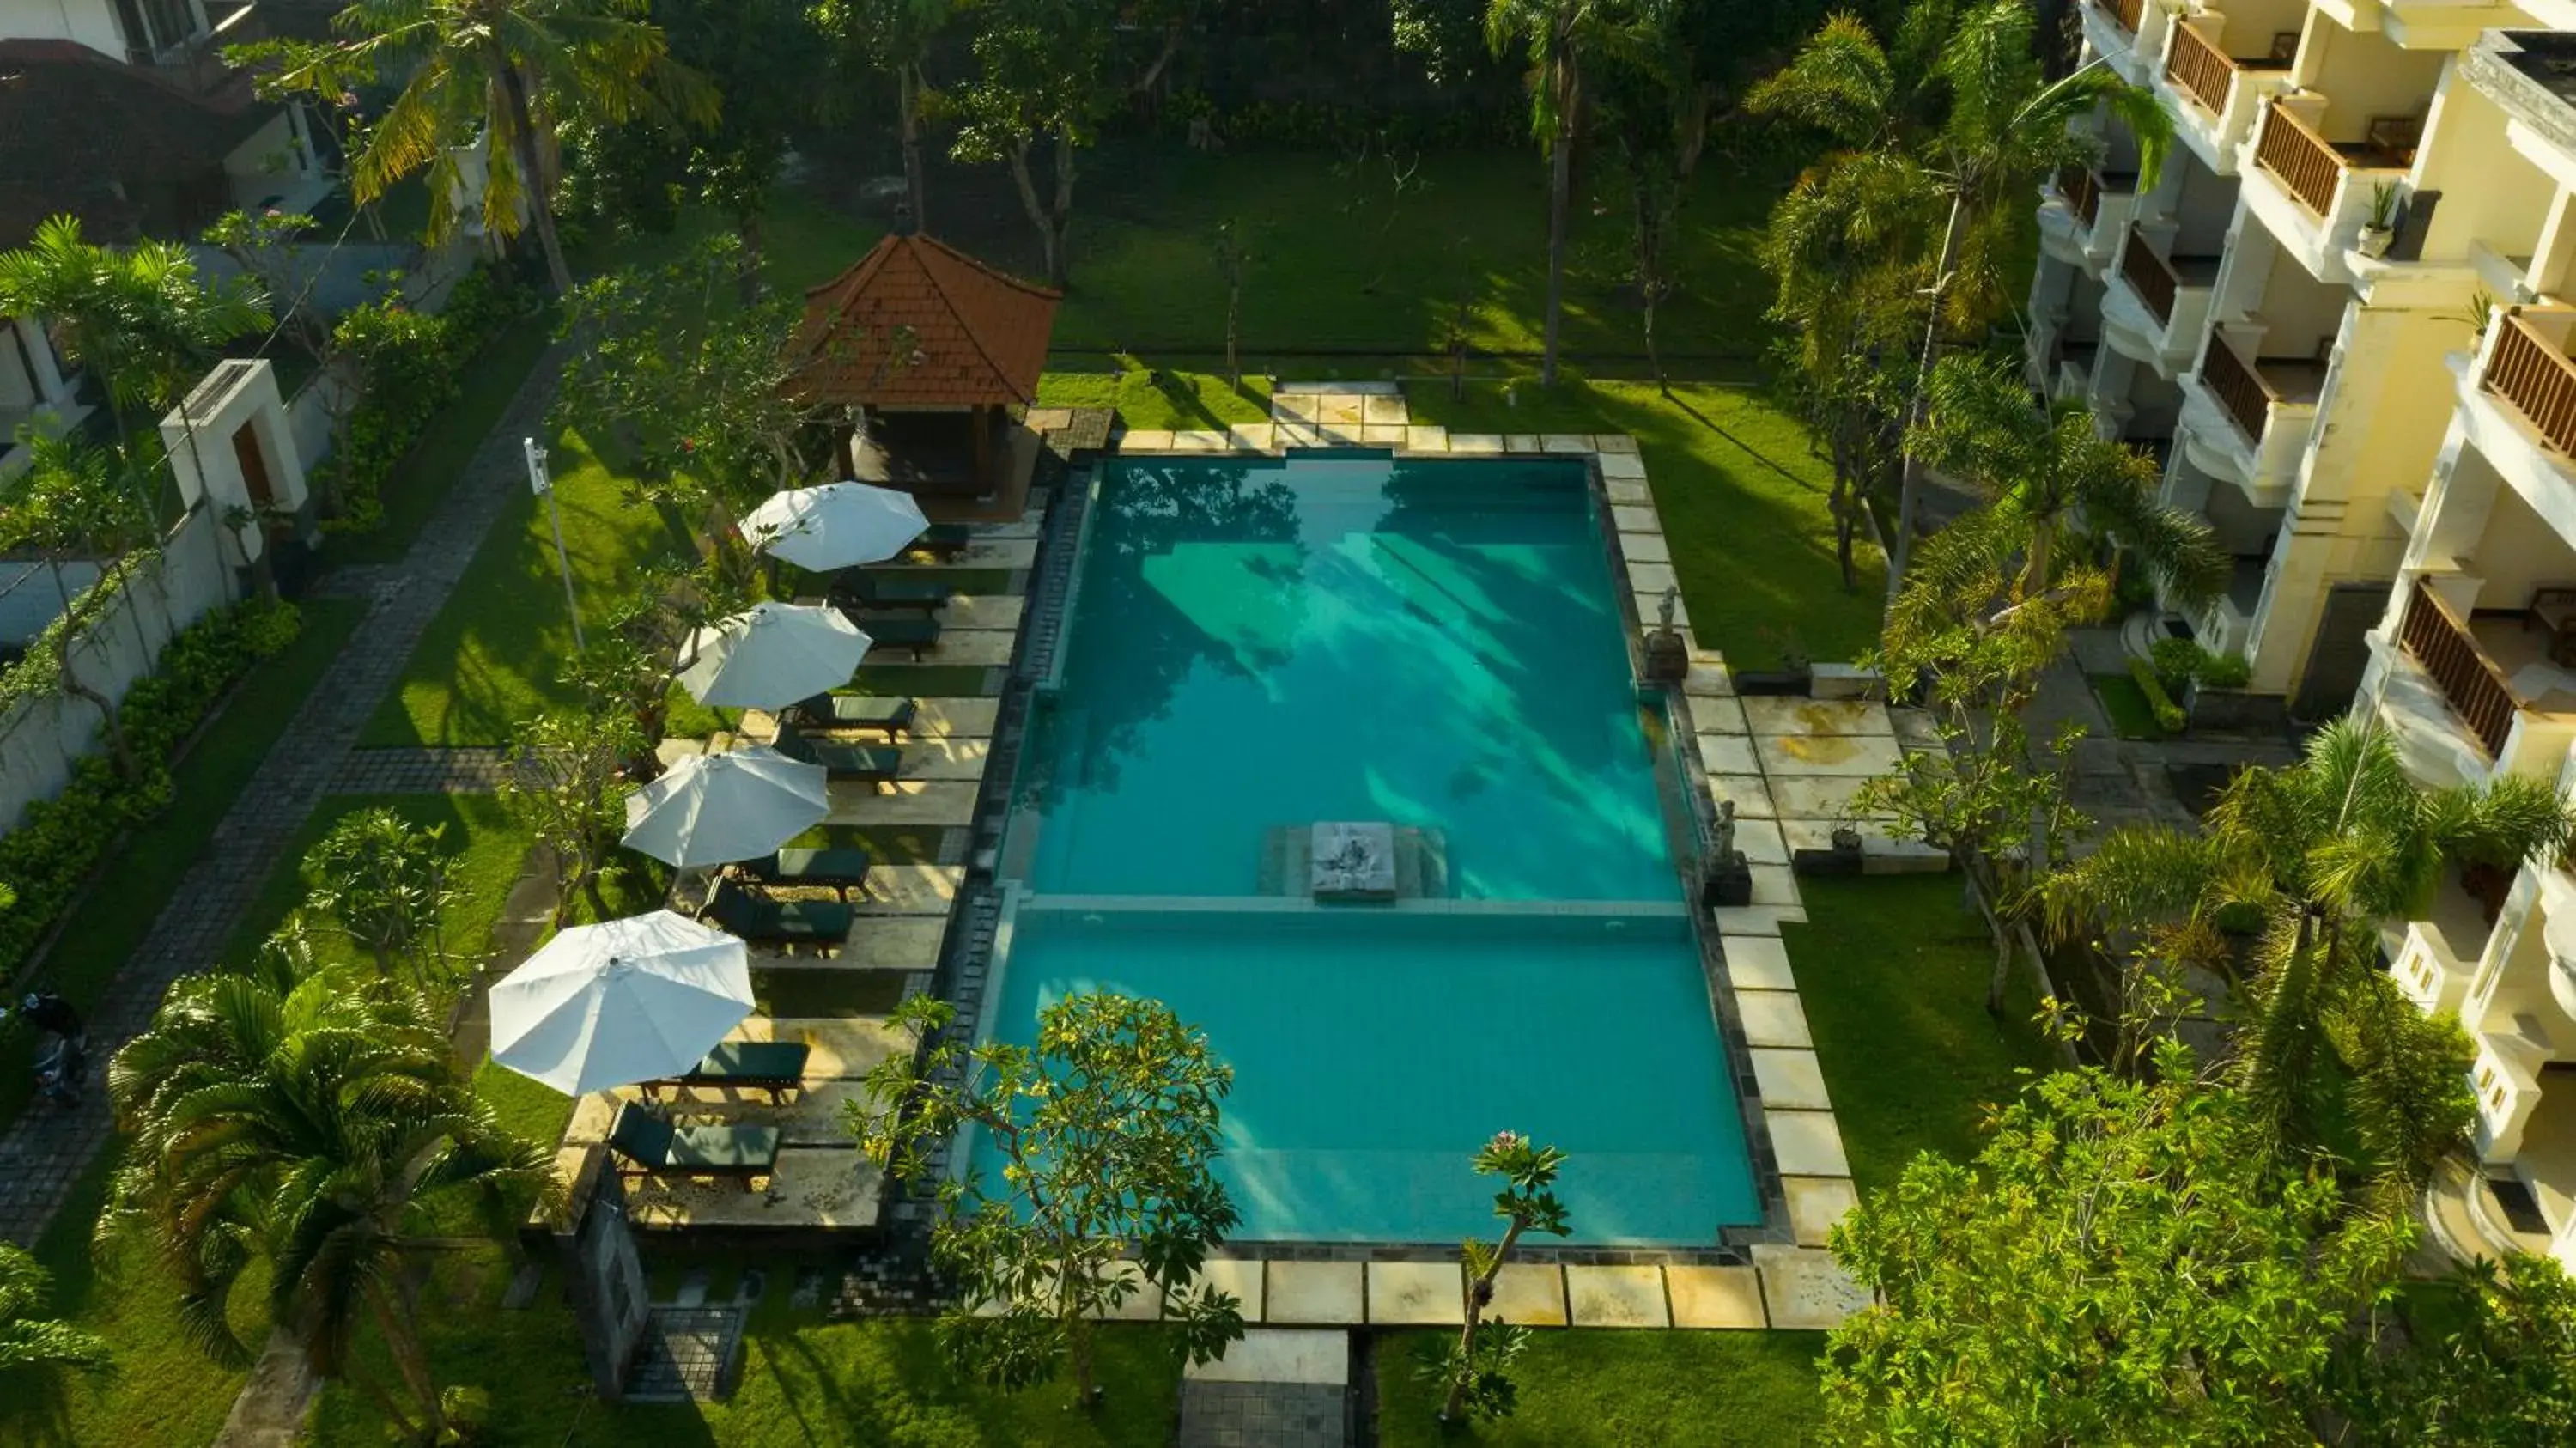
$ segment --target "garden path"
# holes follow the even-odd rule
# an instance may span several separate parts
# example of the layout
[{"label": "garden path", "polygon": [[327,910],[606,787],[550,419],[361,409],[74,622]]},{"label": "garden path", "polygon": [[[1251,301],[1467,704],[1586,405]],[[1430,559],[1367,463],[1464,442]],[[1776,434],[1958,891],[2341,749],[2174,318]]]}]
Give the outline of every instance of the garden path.
[{"label": "garden path", "polygon": [[146,1023],[177,976],[211,966],[320,798],[339,782],[360,734],[521,481],[520,437],[539,427],[561,370],[560,348],[537,366],[407,553],[397,562],[340,570],[319,591],[368,600],[370,612],[266,757],[225,818],[218,835],[224,846],[195,862],[88,1021],[92,1068],[89,1090],[68,1110],[35,1103],[0,1135],[0,1237],[33,1245],[94,1157],[115,1136],[103,1081],[106,1060]]}]

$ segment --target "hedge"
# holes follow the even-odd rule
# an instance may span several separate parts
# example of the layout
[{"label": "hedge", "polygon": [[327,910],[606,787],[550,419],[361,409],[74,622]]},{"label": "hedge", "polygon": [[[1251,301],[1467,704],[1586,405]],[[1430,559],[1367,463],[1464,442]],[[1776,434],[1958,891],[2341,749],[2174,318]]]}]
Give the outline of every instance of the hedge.
[{"label": "hedge", "polygon": [[371,532],[383,523],[382,487],[438,413],[459,395],[466,367],[509,322],[530,312],[528,293],[505,272],[481,264],[456,283],[443,310],[433,313],[411,309],[394,296],[348,310],[334,326],[334,350],[353,361],[364,380],[361,393],[329,455],[314,470],[315,481],[335,513],[324,525],[329,532]]},{"label": "hedge", "polygon": [[2182,733],[2187,722],[2183,709],[2174,700],[2153,666],[2146,660],[2132,656],[2128,662],[2129,672],[2148,701],[2158,726],[2168,734]]},{"label": "hedge", "polygon": [[161,652],[154,673],[132,685],[119,708],[140,777],[120,778],[111,759],[95,754],[78,762],[69,785],[55,798],[31,804],[19,825],[0,838],[0,881],[16,893],[16,904],[0,915],[0,978],[13,978],[113,840],[126,828],[156,815],[172,800],[171,758],[227,689],[259,660],[280,651],[295,637],[301,622],[293,605],[262,597],[212,612],[174,636]]}]

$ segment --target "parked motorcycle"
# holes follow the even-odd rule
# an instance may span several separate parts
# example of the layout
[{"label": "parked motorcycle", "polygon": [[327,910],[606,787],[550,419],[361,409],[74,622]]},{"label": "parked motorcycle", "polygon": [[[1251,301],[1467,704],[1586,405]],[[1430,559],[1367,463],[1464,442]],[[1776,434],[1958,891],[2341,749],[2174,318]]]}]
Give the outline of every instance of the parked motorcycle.
[{"label": "parked motorcycle", "polygon": [[[65,1107],[78,1104],[86,1077],[87,1045],[85,1027],[76,1010],[58,992],[29,992],[13,1014],[45,1035],[34,1060],[35,1083],[39,1094]],[[0,1022],[5,1022],[13,1012],[0,1008]]]}]

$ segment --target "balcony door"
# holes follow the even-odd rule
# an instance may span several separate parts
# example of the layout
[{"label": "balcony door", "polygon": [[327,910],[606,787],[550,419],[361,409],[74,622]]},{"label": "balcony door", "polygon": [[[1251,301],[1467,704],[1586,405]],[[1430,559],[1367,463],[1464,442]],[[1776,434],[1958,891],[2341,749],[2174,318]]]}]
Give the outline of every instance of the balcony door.
[{"label": "balcony door", "polygon": [[2291,705],[2291,717],[2303,721],[2318,721],[2348,713],[2369,659],[2366,634],[2379,623],[2389,607],[2390,583],[2337,584],[2328,588],[2306,667]]}]

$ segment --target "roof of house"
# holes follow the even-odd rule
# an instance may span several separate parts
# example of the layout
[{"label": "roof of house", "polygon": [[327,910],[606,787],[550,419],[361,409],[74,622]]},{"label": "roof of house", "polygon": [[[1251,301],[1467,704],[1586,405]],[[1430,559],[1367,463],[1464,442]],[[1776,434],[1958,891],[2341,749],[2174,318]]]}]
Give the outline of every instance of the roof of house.
[{"label": "roof of house", "polygon": [[797,374],[801,388],[822,400],[890,408],[1033,402],[1061,293],[1015,279],[935,239],[919,235],[889,236],[842,275],[808,291],[796,344],[805,361]]},{"label": "roof of house", "polygon": [[92,240],[121,240],[137,234],[149,214],[152,193],[201,184],[231,152],[275,114],[276,107],[256,102],[246,74],[200,97],[144,68],[129,66],[73,41],[0,39],[0,249],[23,244],[47,216],[66,213],[79,217]]}]

